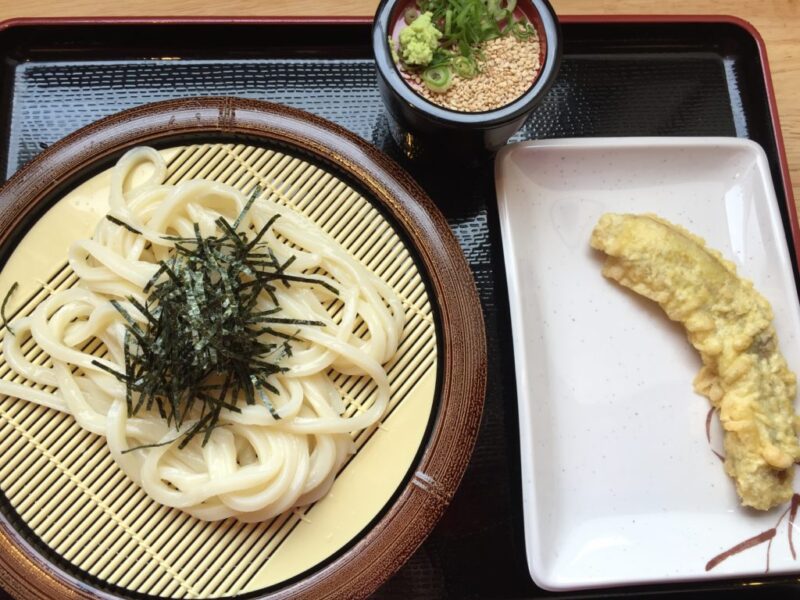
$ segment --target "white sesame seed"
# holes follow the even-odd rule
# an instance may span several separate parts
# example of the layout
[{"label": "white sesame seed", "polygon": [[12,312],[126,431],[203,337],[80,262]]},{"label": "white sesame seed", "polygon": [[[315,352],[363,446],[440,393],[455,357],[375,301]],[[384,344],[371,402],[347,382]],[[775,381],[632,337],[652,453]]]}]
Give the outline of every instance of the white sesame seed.
[{"label": "white sesame seed", "polygon": [[485,42],[479,47],[486,59],[479,64],[480,71],[474,78],[464,79],[454,73],[451,87],[445,93],[436,93],[429,90],[415,74],[410,78],[417,93],[437,105],[463,112],[478,112],[496,109],[510,103],[527,91],[540,67],[540,45],[537,36],[522,41],[512,35],[506,36]]}]

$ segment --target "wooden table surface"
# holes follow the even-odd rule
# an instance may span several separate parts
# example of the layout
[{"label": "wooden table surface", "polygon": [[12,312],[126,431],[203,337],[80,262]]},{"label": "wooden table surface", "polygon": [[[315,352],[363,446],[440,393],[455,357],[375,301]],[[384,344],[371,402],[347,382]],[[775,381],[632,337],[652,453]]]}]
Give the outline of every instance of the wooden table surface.
[{"label": "wooden table surface", "polygon": [[[795,199],[800,202],[800,32],[800,1],[793,0],[654,0],[550,0],[558,14],[675,14],[734,15],[751,22],[765,39],[793,185]],[[105,0],[0,0],[0,20],[19,17],[88,16],[268,16],[327,15],[372,16],[379,0],[187,0],[126,0],[122,3]]]}]

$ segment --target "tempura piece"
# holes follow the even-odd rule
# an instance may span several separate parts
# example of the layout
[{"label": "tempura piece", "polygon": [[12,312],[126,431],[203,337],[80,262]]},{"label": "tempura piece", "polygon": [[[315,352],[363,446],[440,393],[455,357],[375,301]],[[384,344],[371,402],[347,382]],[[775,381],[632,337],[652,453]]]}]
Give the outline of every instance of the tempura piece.
[{"label": "tempura piece", "polygon": [[755,290],[751,282],[737,276],[735,266],[715,250],[706,247],[704,240],[681,227],[654,215],[632,215],[604,214],[592,233],[591,246],[608,254],[602,271],[605,276],[658,303],[670,318],[685,325],[690,343],[701,355],[703,366],[694,381],[694,390],[706,396],[718,410],[725,433],[725,470],[735,481],[743,505],[766,510],[791,499],[793,464],[800,456],[797,434],[798,421],[793,404],[796,392],[796,379],[780,352],[772,322],[773,314],[768,301]]}]

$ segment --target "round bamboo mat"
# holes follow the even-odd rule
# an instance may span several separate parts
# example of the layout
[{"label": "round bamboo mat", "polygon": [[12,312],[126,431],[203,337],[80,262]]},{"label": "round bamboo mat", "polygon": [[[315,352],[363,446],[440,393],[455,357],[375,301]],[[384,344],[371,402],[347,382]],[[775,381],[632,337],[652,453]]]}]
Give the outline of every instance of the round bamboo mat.
[{"label": "round bamboo mat", "polygon": [[[299,212],[395,289],[405,307],[406,321],[398,354],[387,365],[392,391],[390,405],[380,423],[353,436],[356,451],[340,471],[330,493],[316,504],[287,512],[265,523],[245,524],[232,519],[209,523],[153,502],[116,467],[102,438],[82,430],[70,416],[13,398],[0,398],[0,543],[0,582],[20,597],[119,597],[208,598],[241,595],[264,597],[354,597],[367,595],[402,564],[435,523],[458,485],[477,431],[485,377],[485,350],[480,309],[468,269],[443,219],[397,166],[359,140],[318,119],[282,107],[233,99],[207,99],[157,104],[112,117],[57,144],[0,189],[0,242],[6,253],[0,277],[0,293],[20,282],[8,315],[26,315],[53,291],[75,285],[76,277],[65,261],[72,241],[87,237],[106,212],[111,163],[126,149],[140,144],[155,144],[167,160],[169,184],[196,177],[220,181],[247,192],[258,185],[269,199]],[[345,398],[348,414],[368,408],[374,389],[365,378],[338,376],[335,382]],[[23,347],[30,360],[46,366],[48,356],[30,341]],[[187,131],[227,140],[186,144]],[[0,357],[0,378],[16,378]]]}]

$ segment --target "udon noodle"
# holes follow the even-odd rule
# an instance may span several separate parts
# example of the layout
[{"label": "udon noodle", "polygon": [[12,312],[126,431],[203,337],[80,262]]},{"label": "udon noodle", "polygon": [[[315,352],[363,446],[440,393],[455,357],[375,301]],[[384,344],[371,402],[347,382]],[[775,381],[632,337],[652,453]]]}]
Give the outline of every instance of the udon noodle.
[{"label": "udon noodle", "polygon": [[[176,185],[164,184],[168,168],[160,154],[151,148],[135,148],[122,157],[112,171],[108,219],[101,219],[91,239],[74,242],[69,251],[69,264],[79,278],[75,287],[50,294],[30,315],[14,320],[5,332],[3,356],[14,372],[41,389],[6,380],[0,381],[0,392],[71,414],[83,428],[105,437],[115,462],[155,501],[208,521],[231,517],[250,522],[270,518],[292,508],[314,502],[326,493],[353,446],[351,434],[375,424],[385,412],[391,394],[385,366],[397,350],[404,323],[402,306],[392,288],[347,252],[309,220],[269,198],[258,198],[245,213],[246,196],[230,186],[208,180],[187,180]],[[276,284],[283,317],[317,321],[324,325],[274,325],[275,329],[294,338],[291,355],[280,359],[284,371],[270,376],[272,411],[262,404],[238,403],[241,413],[223,409],[217,426],[204,446],[198,436],[179,449],[179,436],[198,421],[189,419],[177,430],[153,409],[129,416],[125,400],[126,386],[108,370],[124,371],[125,319],[110,301],[115,300],[140,322],[145,320],[129,299],[146,302],[145,286],[156,274],[160,262],[174,253],[175,237],[193,237],[196,223],[203,237],[217,236],[219,216],[232,223],[242,213],[241,231],[258,232],[276,213],[280,215],[264,238],[281,263],[294,256],[289,269],[295,273],[312,273],[338,291],[314,284]],[[348,403],[332,380],[340,375],[367,377],[373,390],[365,405],[346,411]],[[21,347],[31,339],[51,358],[46,367],[31,362]],[[152,173],[144,183],[133,185],[132,173],[149,162]]]}]

